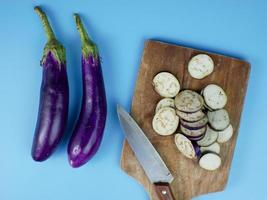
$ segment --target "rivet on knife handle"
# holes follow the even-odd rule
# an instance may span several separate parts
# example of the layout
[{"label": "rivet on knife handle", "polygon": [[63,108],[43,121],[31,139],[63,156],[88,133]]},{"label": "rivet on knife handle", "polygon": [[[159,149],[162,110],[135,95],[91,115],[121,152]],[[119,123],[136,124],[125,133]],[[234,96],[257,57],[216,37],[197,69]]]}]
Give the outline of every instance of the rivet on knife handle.
[{"label": "rivet on knife handle", "polygon": [[160,200],[175,200],[174,196],[173,195],[169,184],[167,183],[155,183],[154,186]]}]

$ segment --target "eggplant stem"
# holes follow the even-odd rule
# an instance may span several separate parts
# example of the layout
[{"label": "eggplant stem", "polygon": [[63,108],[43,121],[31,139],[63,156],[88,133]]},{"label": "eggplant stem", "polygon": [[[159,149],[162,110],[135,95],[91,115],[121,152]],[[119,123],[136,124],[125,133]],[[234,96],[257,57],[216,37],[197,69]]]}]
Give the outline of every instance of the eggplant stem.
[{"label": "eggplant stem", "polygon": [[89,37],[86,30],[85,29],[82,22],[80,17],[79,15],[75,13],[74,16],[74,18],[76,23],[77,29],[79,33],[83,44],[87,42],[92,43],[93,43],[91,39]]},{"label": "eggplant stem", "polygon": [[82,44],[82,51],[83,53],[86,57],[91,54],[92,55],[95,57],[98,57],[98,51],[97,47],[93,41],[90,38],[83,24],[79,15],[78,14],[74,14],[74,18],[76,23],[77,29],[80,35]]},{"label": "eggplant stem", "polygon": [[37,7],[34,7],[35,12],[37,13],[40,18],[46,34],[49,42],[50,41],[57,39],[55,37],[55,35],[53,31],[46,15],[39,6],[35,6]]}]

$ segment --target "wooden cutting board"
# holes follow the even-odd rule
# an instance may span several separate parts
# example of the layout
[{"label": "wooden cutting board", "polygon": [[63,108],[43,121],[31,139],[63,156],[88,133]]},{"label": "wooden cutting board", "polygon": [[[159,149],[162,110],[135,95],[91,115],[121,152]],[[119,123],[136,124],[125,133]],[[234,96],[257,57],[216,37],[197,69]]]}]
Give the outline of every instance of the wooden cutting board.
[{"label": "wooden cutting board", "polygon": [[[175,178],[171,185],[176,200],[189,200],[193,197],[207,193],[221,191],[225,188],[237,138],[240,119],[244,101],[250,69],[249,63],[233,58],[185,47],[154,41],[146,41],[141,64],[132,102],[131,114],[140,126],[159,153]],[[152,82],[153,76],[162,71],[168,71],[175,75],[179,79],[182,89],[192,89],[198,91],[211,82],[219,85],[225,90],[228,97],[228,102],[226,106],[234,129],[234,134],[230,141],[221,145],[221,150],[222,166],[216,171],[210,172],[200,168],[197,162],[186,158],[179,152],[174,142],[174,136],[167,136],[163,137],[156,134],[153,130],[151,124],[157,102],[162,98],[153,90]],[[152,200],[159,200],[152,185],[148,180],[143,170],[126,141],[125,141],[122,152],[121,167],[126,173],[133,177],[145,187]],[[199,80],[192,78],[187,71],[187,63],[193,56],[201,53],[205,53],[212,57],[215,64],[214,72],[206,78]]]}]

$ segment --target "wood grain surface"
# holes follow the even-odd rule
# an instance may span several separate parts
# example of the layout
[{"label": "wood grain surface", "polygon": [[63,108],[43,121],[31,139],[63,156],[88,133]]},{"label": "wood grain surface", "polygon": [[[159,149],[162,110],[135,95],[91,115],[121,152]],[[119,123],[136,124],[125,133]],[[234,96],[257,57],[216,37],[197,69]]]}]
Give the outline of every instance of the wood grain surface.
[{"label": "wood grain surface", "polygon": [[[131,114],[145,133],[159,153],[175,178],[171,184],[171,188],[176,200],[189,200],[193,197],[210,192],[222,191],[226,185],[237,138],[240,119],[244,101],[250,69],[249,63],[233,58],[185,47],[149,40],[145,44],[134,95],[132,102]],[[154,91],[152,84],[152,80],[155,75],[162,71],[167,71],[172,73],[179,79],[182,89],[191,89],[199,91],[208,84],[213,83],[220,85],[225,90],[228,97],[228,101],[226,106],[234,129],[234,134],[231,140],[226,143],[221,145],[221,150],[222,166],[216,171],[210,172],[200,168],[196,161],[185,158],[178,150],[174,142],[174,135],[162,137],[156,134],[153,130],[151,124],[157,102],[162,98]],[[126,140],[122,152],[121,167],[126,173],[133,177],[145,187],[152,200],[159,200],[153,186],[148,180],[142,168],[135,157]],[[214,72],[206,78],[199,80],[192,78],[187,71],[187,63],[193,56],[201,53],[206,53],[212,58],[215,64]]]}]

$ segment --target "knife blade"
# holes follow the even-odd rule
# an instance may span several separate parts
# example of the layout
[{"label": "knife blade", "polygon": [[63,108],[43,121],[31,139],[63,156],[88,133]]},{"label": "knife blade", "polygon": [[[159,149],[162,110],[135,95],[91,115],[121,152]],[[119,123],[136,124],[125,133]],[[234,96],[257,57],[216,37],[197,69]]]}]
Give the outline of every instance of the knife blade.
[{"label": "knife blade", "polygon": [[138,160],[145,172],[150,182],[154,184],[156,192],[161,200],[174,200],[174,198],[169,185],[174,179],[171,173],[159,154],[153,146],[142,130],[135,121],[122,107],[118,105],[117,107],[117,111],[120,123],[124,131],[125,136],[130,146]]}]

